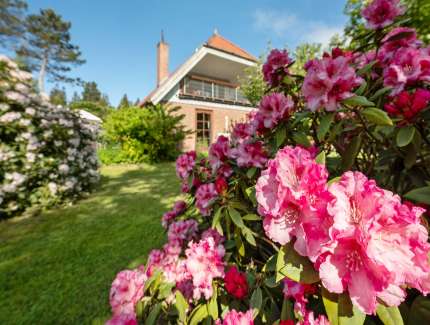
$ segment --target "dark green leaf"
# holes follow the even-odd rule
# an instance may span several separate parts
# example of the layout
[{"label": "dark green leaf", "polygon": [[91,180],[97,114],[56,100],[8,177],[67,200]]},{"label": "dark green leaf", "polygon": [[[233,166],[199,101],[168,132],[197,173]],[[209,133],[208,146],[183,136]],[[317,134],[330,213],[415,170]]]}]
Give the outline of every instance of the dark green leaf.
[{"label": "dark green leaf", "polygon": [[380,304],[378,304],[377,309],[377,314],[380,319],[384,324],[385,325],[403,325],[404,323],[398,308],[396,307],[386,307]]},{"label": "dark green leaf", "polygon": [[386,94],[388,93],[393,89],[390,87],[384,87],[375,92],[370,98],[371,101],[373,101],[377,99],[381,96]]},{"label": "dark green leaf", "polygon": [[342,160],[342,169],[345,170],[350,170],[354,163],[357,155],[360,149],[361,143],[361,134],[360,134],[353,138],[344,154],[343,153]]},{"label": "dark green leaf", "polygon": [[283,125],[277,128],[275,135],[276,145],[277,149],[278,148],[282,145],[285,140],[287,135],[285,126]]},{"label": "dark green leaf", "polygon": [[348,294],[344,293],[339,295],[338,304],[338,315],[339,325],[361,325],[365,322],[366,315],[360,311],[357,307],[353,305]]},{"label": "dark green leaf", "polygon": [[375,60],[373,61],[372,61],[360,69],[358,70],[358,74],[361,75],[363,75],[369,73],[372,69],[372,67],[379,61]]},{"label": "dark green leaf", "polygon": [[408,325],[426,324],[430,324],[430,299],[422,296],[418,296],[414,301],[410,309],[410,311],[408,319]]},{"label": "dark green leaf", "polygon": [[277,253],[276,255],[272,255],[267,261],[262,270],[263,272],[267,272],[276,271],[277,255],[278,257]]},{"label": "dark green leaf", "polygon": [[259,287],[255,289],[250,299],[250,307],[257,310],[257,313],[254,315],[256,316],[259,312],[262,306],[262,292],[260,288]]},{"label": "dark green leaf", "polygon": [[365,109],[364,109],[362,113],[366,118],[368,120],[373,123],[377,125],[385,125],[392,126],[393,124],[392,120],[391,119],[386,112],[375,107],[369,107]]},{"label": "dark green leaf", "polygon": [[311,145],[311,144],[308,138],[305,133],[298,131],[293,134],[293,138],[296,143],[305,147],[310,147]]},{"label": "dark green leaf", "polygon": [[279,285],[276,280],[276,277],[274,276],[273,276],[266,278],[266,280],[264,282],[266,286],[270,288],[274,288],[278,286]]},{"label": "dark green leaf", "polygon": [[223,207],[220,207],[215,213],[212,223],[212,228],[214,228],[220,223],[221,219],[221,218],[223,215],[222,213]]},{"label": "dark green leaf", "polygon": [[253,214],[249,214],[245,215],[242,219],[244,220],[251,221],[260,221],[262,219],[259,215]]},{"label": "dark green leaf", "polygon": [[357,87],[357,90],[355,92],[356,95],[362,95],[366,89],[367,87],[367,82],[365,81],[364,80],[358,89]]},{"label": "dark green leaf", "polygon": [[398,147],[403,147],[407,145],[413,140],[415,132],[415,128],[412,126],[401,127],[397,134],[396,138],[396,142]]},{"label": "dark green leaf", "polygon": [[320,123],[317,130],[317,137],[319,141],[322,141],[329,130],[332,123],[334,119],[334,113],[330,113],[323,115],[320,120]]},{"label": "dark green leaf", "polygon": [[367,99],[366,97],[362,96],[353,96],[342,101],[343,104],[354,106],[375,106],[375,104]]},{"label": "dark green leaf", "polygon": [[331,325],[338,325],[339,321],[338,316],[338,294],[328,292],[323,286],[321,291],[323,302],[326,312],[327,315]]},{"label": "dark green leaf", "polygon": [[159,314],[161,310],[161,303],[157,303],[151,310],[148,316],[145,321],[145,325],[152,325],[156,324]]},{"label": "dark green leaf", "polygon": [[242,233],[245,238],[247,242],[253,246],[256,246],[256,242],[253,234],[251,230],[245,226],[241,228]]},{"label": "dark green leaf", "polygon": [[430,186],[425,186],[427,187],[423,187],[412,190],[405,194],[404,196],[406,199],[414,201],[419,203],[430,204]]},{"label": "dark green leaf", "polygon": [[256,206],[257,205],[256,196],[255,186],[251,186],[253,187],[250,187],[246,189],[246,193],[249,199],[250,199],[254,206]]},{"label": "dark green leaf", "polygon": [[231,218],[231,219],[236,226],[240,228],[245,227],[245,226],[241,217],[240,213],[234,208],[230,206],[229,205],[228,210],[229,214]]},{"label": "dark green leaf", "polygon": [[251,167],[253,168],[249,168],[246,173],[247,177],[251,179],[255,174],[257,170],[255,167]]}]

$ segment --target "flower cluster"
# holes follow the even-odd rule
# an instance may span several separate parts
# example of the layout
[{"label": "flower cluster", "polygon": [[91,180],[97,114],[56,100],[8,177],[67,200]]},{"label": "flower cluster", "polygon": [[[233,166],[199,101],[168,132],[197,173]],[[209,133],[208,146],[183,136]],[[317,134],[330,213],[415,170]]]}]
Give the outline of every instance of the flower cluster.
[{"label": "flower cluster", "polygon": [[36,93],[32,88],[32,75],[19,69],[16,63],[4,56],[0,56],[0,76],[2,81],[0,85],[0,136],[2,140],[0,144],[0,217],[11,216],[23,211],[32,205],[41,205],[46,206],[58,203],[64,200],[77,198],[94,188],[99,179],[98,166],[98,160],[96,154],[96,143],[97,133],[92,126],[80,118],[78,114],[66,108],[53,106],[42,96]]},{"label": "flower cluster", "polygon": [[186,202],[179,200],[180,201],[176,201],[173,207],[173,209],[165,213],[162,217],[162,227],[167,228],[174,219],[185,211],[186,207]]},{"label": "flower cluster", "polygon": [[289,56],[287,50],[283,50],[273,49],[269,54],[267,60],[262,68],[264,80],[272,87],[279,86],[282,82],[284,77],[289,74],[288,67],[293,62]]},{"label": "flower cluster", "polygon": [[385,27],[392,23],[396,17],[404,13],[405,9],[400,5],[400,0],[374,0],[366,6],[362,11],[362,15],[367,21],[367,26],[373,29],[377,29]]},{"label": "flower cluster", "polygon": [[224,317],[222,321],[221,320],[217,320],[215,324],[218,325],[254,325],[253,317],[253,313],[251,309],[246,312],[239,312],[234,309],[233,309],[227,313]]}]

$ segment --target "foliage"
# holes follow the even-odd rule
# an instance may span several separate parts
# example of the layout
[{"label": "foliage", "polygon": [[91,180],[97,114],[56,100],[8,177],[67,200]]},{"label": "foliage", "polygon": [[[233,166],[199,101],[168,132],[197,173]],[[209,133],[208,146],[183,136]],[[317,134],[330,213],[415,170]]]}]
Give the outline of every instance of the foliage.
[{"label": "foliage", "polygon": [[41,205],[46,206],[79,197],[91,190],[97,182],[99,177],[97,170],[98,164],[95,149],[96,132],[88,125],[78,115],[66,108],[53,106],[46,100],[32,90],[32,75],[18,69],[16,64],[3,55],[0,59],[0,77],[1,81],[0,90],[0,136],[1,140],[0,149],[0,211],[1,217],[14,215],[31,206]]},{"label": "foliage", "polygon": [[82,109],[87,111],[102,119],[103,120],[105,120],[107,116],[112,110],[112,108],[105,106],[101,104],[89,101],[72,101],[69,106],[72,110],[77,110]]},{"label": "foliage", "polygon": [[21,38],[25,30],[24,28],[23,19],[24,13],[27,8],[26,2],[22,0],[0,0],[0,46],[7,48],[12,48],[12,50],[17,43],[17,40]]},{"label": "foliage", "polygon": [[291,72],[295,74],[304,75],[305,73],[304,67],[305,63],[312,59],[317,58],[321,56],[322,49],[322,45],[318,43],[302,43],[295,48],[294,55],[294,63],[291,67]]},{"label": "foliage", "polygon": [[38,86],[40,92],[44,92],[44,83],[46,73],[53,81],[74,82],[77,80],[66,75],[71,70],[71,66],[81,65],[85,62],[81,57],[81,53],[78,46],[71,43],[71,37],[70,33],[71,23],[64,21],[61,16],[51,9],[40,10],[40,14],[31,14],[26,17],[25,26],[26,31],[25,36],[25,40],[17,51],[18,54],[25,57],[29,60],[32,71],[38,70],[39,74],[39,79]]},{"label": "foliage", "polygon": [[265,90],[266,86],[261,71],[263,59],[260,58],[256,65],[245,68],[245,76],[240,79],[240,88],[245,97],[248,99],[252,106],[257,106],[259,101],[263,97]]},{"label": "foliage", "polygon": [[[124,94],[120,101],[119,106],[118,104],[118,109],[123,108],[129,107],[132,106],[130,101],[129,100],[127,96],[127,94]],[[137,106],[139,105],[134,105]]]},{"label": "foliage", "polygon": [[51,89],[49,97],[50,97],[50,103],[54,105],[59,106],[57,105],[66,106],[67,104],[67,99],[65,89],[63,89],[55,88]]},{"label": "foliage", "polygon": [[151,162],[170,161],[175,159],[179,152],[179,144],[185,137],[187,133],[181,123],[184,115],[177,114],[179,108],[170,108],[159,104],[157,105],[150,105],[143,108],[135,107],[130,107],[112,111],[107,117],[104,126],[105,133],[104,136],[108,144],[120,144],[122,153],[121,151],[122,162]]}]

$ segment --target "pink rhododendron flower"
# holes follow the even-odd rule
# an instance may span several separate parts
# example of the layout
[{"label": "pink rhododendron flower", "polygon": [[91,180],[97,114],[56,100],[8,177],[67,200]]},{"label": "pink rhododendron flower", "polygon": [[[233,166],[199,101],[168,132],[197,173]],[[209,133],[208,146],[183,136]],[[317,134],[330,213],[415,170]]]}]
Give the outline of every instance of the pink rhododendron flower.
[{"label": "pink rhododendron flower", "polygon": [[190,175],[195,165],[196,153],[195,151],[189,151],[179,156],[176,161],[176,172],[178,177],[182,180],[186,180]]},{"label": "pink rhododendron flower", "polygon": [[364,312],[372,315],[376,309],[376,301],[377,297],[389,305],[398,305],[403,299],[404,294],[402,286],[409,285],[427,293],[429,288],[428,274],[430,267],[427,260],[423,256],[429,252],[430,247],[427,241],[428,235],[426,229],[420,224],[419,220],[423,210],[417,207],[411,208],[401,203],[399,197],[394,195],[390,192],[379,188],[373,180],[369,180],[359,172],[345,172],[339,182],[332,184],[329,189],[334,198],[328,205],[327,210],[333,218],[333,224],[330,230],[331,241],[324,246],[323,252],[318,261],[320,277],[324,286],[331,292],[340,293],[347,290],[353,303]]},{"label": "pink rhododendron flower", "polygon": [[316,291],[314,287],[314,286],[308,284],[304,284],[291,280],[287,277],[283,279],[283,281],[284,286],[283,291],[285,298],[293,297],[296,301],[298,300],[302,300],[302,302],[305,298],[304,299],[305,294],[311,294],[315,292]]},{"label": "pink rhododendron flower", "polygon": [[362,83],[362,79],[356,75],[355,70],[349,64],[350,58],[343,56],[339,56],[335,58],[329,57],[324,57],[319,60],[312,60],[312,64],[308,64],[307,74],[306,74],[302,88],[302,92],[305,98],[308,107],[312,112],[322,108],[328,111],[334,111],[338,108],[341,101],[353,96],[353,89]]},{"label": "pink rhododendron flower", "polygon": [[259,125],[267,129],[273,128],[281,121],[288,118],[292,111],[294,107],[294,103],[290,96],[286,96],[281,93],[274,93],[265,96],[261,99],[258,112],[254,118],[259,121]]},{"label": "pink rhododendron flower", "polygon": [[300,325],[330,325],[330,323],[326,316],[322,315],[319,315],[316,319],[313,311],[306,311],[303,317],[304,318],[297,323]]},{"label": "pink rhododendron flower", "polygon": [[[378,52],[378,58],[381,62],[385,64],[388,62],[390,62],[398,50],[404,48],[418,48],[422,43],[417,39],[417,35],[415,29],[406,27],[397,27],[390,31],[382,40],[382,45]],[[397,39],[396,38],[401,34],[406,35]]]},{"label": "pink rhododendron flower", "polygon": [[362,16],[366,19],[368,27],[372,29],[377,29],[385,27],[393,22],[396,17],[403,14],[406,9],[400,5],[400,0],[374,0],[362,10]]},{"label": "pink rhododendron flower", "polygon": [[194,238],[198,230],[198,222],[193,219],[189,219],[187,220],[183,220],[175,222],[174,222],[169,226],[168,233],[168,238],[169,242],[176,240],[179,240],[180,243],[186,242]]},{"label": "pink rhododendron flower", "polygon": [[118,273],[115,279],[112,284],[110,292],[110,304],[114,315],[123,314],[135,314],[135,306],[138,301],[142,298],[144,291],[144,284],[146,280],[146,276],[142,272],[133,270],[125,270]]},{"label": "pink rhododendron flower", "polygon": [[404,91],[400,92],[390,103],[386,103],[384,107],[386,111],[392,115],[397,116],[402,116],[405,120],[410,121],[421,111],[427,107],[430,101],[430,91],[420,88],[411,93]]},{"label": "pink rhododendron flower", "polygon": [[250,123],[236,123],[233,128],[231,138],[233,143],[237,144],[238,143],[249,140],[251,138],[255,131],[253,127]]},{"label": "pink rhododendron flower", "polygon": [[224,246],[216,243],[213,237],[208,237],[197,242],[190,242],[188,248],[185,252],[186,256],[186,268],[190,275],[191,275],[194,288],[193,291],[193,295],[194,299],[200,299],[202,295],[203,295],[207,301],[212,296],[213,292],[212,282],[214,278],[220,277],[224,277],[224,264],[223,259],[225,252]]},{"label": "pink rhododendron flower", "polygon": [[219,320],[217,320],[215,324],[218,325],[252,325],[254,324],[253,319],[253,313],[252,309],[247,311],[248,312],[239,312],[234,309],[233,309],[226,313],[226,314],[223,319],[223,321]]},{"label": "pink rhododendron flower", "polygon": [[198,187],[198,188],[195,195],[196,199],[196,205],[200,212],[203,216],[209,216],[212,210],[211,206],[217,198],[218,194],[214,183],[207,183],[209,184],[204,184]]},{"label": "pink rhododendron flower", "polygon": [[264,217],[263,224],[266,235],[274,241],[283,245],[296,238],[294,247],[301,255],[308,256],[311,260],[315,260],[319,253],[321,244],[328,240],[328,229],[330,225],[330,219],[327,214],[326,206],[331,197],[327,189],[327,184],[328,173],[324,166],[316,163],[313,154],[308,150],[298,147],[287,146],[278,152],[275,158],[269,161],[267,169],[263,171],[256,185],[256,196],[258,204],[258,212]]},{"label": "pink rhododendron flower", "polygon": [[210,147],[208,156],[210,164],[212,168],[213,173],[215,173],[223,164],[228,158],[229,146],[229,139],[226,137],[221,135],[217,139]]},{"label": "pink rhododendron flower", "polygon": [[106,325],[138,325],[135,314],[122,314],[124,313],[115,315],[109,320],[104,324]]},{"label": "pink rhododendron flower", "polygon": [[180,200],[175,202],[173,209],[165,213],[164,214],[162,218],[162,226],[166,229],[171,222],[172,221],[186,209],[186,204],[184,201]]},{"label": "pink rhododendron flower", "polygon": [[215,243],[215,245],[218,245],[223,243],[225,239],[217,230],[212,228],[209,228],[203,232],[201,236],[201,239],[205,239],[209,237],[211,237],[214,239]]},{"label": "pink rhododendron flower", "polygon": [[220,176],[216,178],[215,185],[216,190],[219,195],[224,195],[228,189],[228,184],[224,177]]},{"label": "pink rhododendron flower", "polygon": [[268,85],[272,87],[276,87],[280,85],[284,77],[289,74],[288,69],[288,65],[290,65],[293,61],[289,58],[287,50],[283,50],[273,49],[269,54],[267,60],[262,67],[263,75],[264,80],[268,83]]},{"label": "pink rhododendron flower", "polygon": [[146,267],[146,274],[148,277],[152,276],[152,275],[154,271],[162,266],[163,258],[164,260],[165,255],[163,251],[157,249],[153,249],[149,254]]},{"label": "pink rhododendron flower", "polygon": [[240,167],[254,167],[263,168],[267,161],[267,154],[261,141],[257,141],[252,143],[250,142],[244,142],[240,143],[237,147],[230,150],[230,154],[232,158],[236,159],[237,165]]}]

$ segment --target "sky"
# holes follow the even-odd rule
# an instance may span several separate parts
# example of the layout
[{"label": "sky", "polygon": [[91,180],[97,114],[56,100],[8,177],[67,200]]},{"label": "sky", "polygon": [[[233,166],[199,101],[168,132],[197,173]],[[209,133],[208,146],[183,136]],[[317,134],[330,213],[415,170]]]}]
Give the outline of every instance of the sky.
[{"label": "sky", "polygon": [[[215,28],[220,34],[254,55],[259,56],[265,52],[269,44],[273,47],[286,47],[293,49],[302,42],[320,42],[326,44],[333,34],[341,33],[348,18],[342,13],[346,0],[228,0],[205,1],[191,0],[28,0],[30,14],[45,8],[52,8],[66,20],[72,23],[71,32],[72,42],[80,47],[86,63],[74,69],[70,76],[77,76],[86,81],[96,81],[100,90],[108,95],[112,104],[116,106],[125,92],[130,100],[142,99],[154,88],[156,81],[156,45],[160,38],[160,31],[164,30],[165,40],[170,44],[170,55],[169,70],[172,71],[183,62],[202,44],[211,36]],[[75,90],[81,92],[79,88],[65,86],[69,99]],[[56,85],[48,82],[47,90]]]}]

